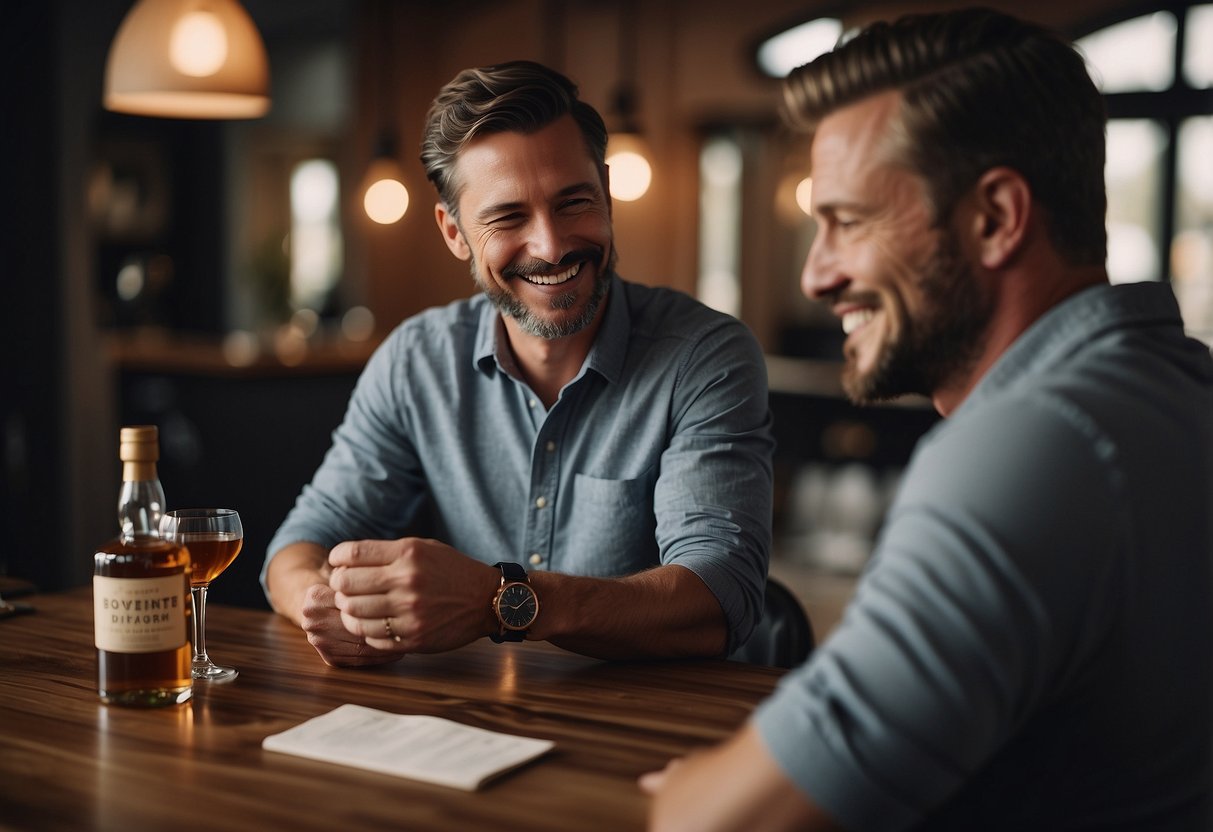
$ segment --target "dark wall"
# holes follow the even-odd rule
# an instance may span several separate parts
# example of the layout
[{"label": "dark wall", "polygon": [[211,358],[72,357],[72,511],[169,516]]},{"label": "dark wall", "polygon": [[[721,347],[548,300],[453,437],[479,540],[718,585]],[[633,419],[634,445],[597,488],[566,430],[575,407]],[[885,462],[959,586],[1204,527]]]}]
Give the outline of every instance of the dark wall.
[{"label": "dark wall", "polygon": [[240,511],[246,542],[235,563],[213,583],[207,597],[214,602],[268,608],[258,581],[268,542],[323,458],[356,381],[356,373],[256,377],[128,372],[121,374],[121,415],[123,424],[158,424],[161,437],[160,475],[169,508],[226,507]]},{"label": "dark wall", "polygon": [[55,196],[60,169],[54,103],[56,99],[56,11],[52,4],[28,3],[6,4],[0,32],[0,71],[6,80],[0,89],[0,233],[0,368],[0,541],[0,572],[50,586],[62,580],[59,553],[63,549],[65,512],[63,483],[60,479],[64,450],[59,440],[64,395],[58,382],[63,362],[63,326],[60,314],[60,260],[55,232],[58,218]]}]

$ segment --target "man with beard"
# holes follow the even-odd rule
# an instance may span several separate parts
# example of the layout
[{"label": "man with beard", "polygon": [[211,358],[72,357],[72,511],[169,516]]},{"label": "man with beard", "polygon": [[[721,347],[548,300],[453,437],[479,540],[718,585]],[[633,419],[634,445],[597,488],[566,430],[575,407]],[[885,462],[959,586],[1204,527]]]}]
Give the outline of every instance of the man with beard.
[{"label": "man with beard", "polygon": [[[533,62],[515,62],[462,72],[441,90],[428,113],[421,157],[438,193],[436,223],[452,254],[468,263],[480,295],[411,317],[396,329],[368,362],[329,453],[270,544],[262,580],[274,609],[299,624],[326,663],[364,666],[395,660],[407,653],[447,651],[487,635],[498,641],[538,639],[599,657],[720,656],[743,644],[760,618],[771,536],[773,448],[763,355],[744,325],[677,292],[627,283],[616,274],[603,121],[565,77]],[[413,537],[424,515],[432,537]]]},{"label": "man with beard", "polygon": [[1104,112],[1081,56],[1067,42],[1041,29],[990,10],[968,10],[876,24],[788,76],[788,106],[812,134],[813,210],[819,224],[802,279],[805,293],[831,305],[845,331],[846,390],[859,403],[921,392],[947,417],[917,447],[857,592],[839,627],[728,742],[641,778],[653,795],[652,828],[697,830],[1101,829],[1206,830],[1213,828],[1210,793],[1213,520],[1213,362],[1206,346],[1185,337],[1177,305],[1166,284],[1108,285],[1105,269]]}]

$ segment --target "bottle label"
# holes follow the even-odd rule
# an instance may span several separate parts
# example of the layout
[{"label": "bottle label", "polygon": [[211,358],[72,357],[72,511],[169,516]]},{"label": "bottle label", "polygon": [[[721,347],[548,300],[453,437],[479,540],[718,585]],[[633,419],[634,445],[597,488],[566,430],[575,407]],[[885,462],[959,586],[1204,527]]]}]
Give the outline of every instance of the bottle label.
[{"label": "bottle label", "polygon": [[166,577],[131,579],[93,576],[94,598],[95,644],[98,649],[120,653],[148,653],[180,648],[187,641],[185,604],[189,602],[183,590],[184,581],[181,574]]}]

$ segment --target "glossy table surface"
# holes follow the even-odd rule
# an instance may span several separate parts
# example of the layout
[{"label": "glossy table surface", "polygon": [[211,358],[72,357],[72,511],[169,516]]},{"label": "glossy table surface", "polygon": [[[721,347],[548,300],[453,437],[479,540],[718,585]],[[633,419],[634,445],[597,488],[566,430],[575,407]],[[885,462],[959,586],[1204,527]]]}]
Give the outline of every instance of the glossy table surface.
[{"label": "glossy table surface", "polygon": [[[445,655],[413,656],[376,669],[335,669],[325,665],[293,624],[269,612],[208,605],[208,648],[213,660],[239,668],[240,678],[226,685],[196,685],[193,700],[180,706],[147,710],[102,705],[96,696],[91,589],[25,597],[36,612],[0,620],[0,829],[193,829],[642,830],[649,800],[635,786],[638,775],[730,734],[774,687],[781,671],[725,661],[604,662],[572,654],[542,643],[495,645],[486,639]],[[395,713],[429,714],[496,731],[554,740],[553,751],[471,793],[262,750],[262,739],[345,703],[354,703]]]}]

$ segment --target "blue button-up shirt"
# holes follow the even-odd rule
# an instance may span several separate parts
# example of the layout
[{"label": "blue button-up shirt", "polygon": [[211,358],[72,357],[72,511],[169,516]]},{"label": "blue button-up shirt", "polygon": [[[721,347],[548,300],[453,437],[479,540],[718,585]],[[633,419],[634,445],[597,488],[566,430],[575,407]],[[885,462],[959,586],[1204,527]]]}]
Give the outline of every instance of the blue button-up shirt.
[{"label": "blue button-up shirt", "polygon": [[514,364],[498,311],[481,295],[420,313],[397,327],[368,361],[326,458],[269,545],[266,562],[289,543],[308,540],[327,548],[348,539],[391,539],[416,531],[420,517],[429,515],[429,533],[482,562],[518,561],[530,568],[593,576],[621,576],[664,564],[677,564],[695,572],[717,597],[727,620],[730,650],[745,640],[759,617],[771,541],[773,443],[763,355],[746,326],[675,291],[632,284],[614,278],[596,340],[581,369],[547,410]]}]

